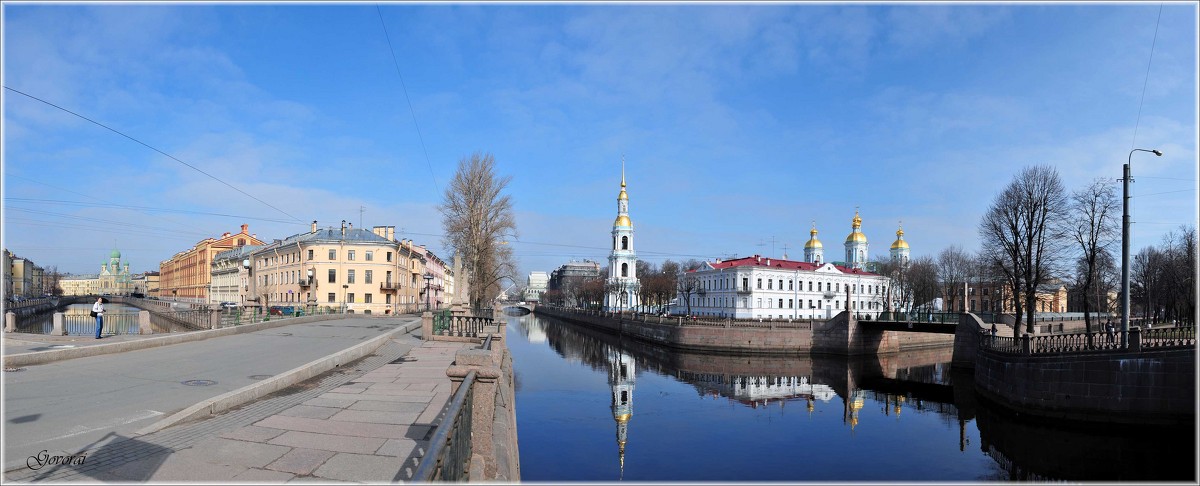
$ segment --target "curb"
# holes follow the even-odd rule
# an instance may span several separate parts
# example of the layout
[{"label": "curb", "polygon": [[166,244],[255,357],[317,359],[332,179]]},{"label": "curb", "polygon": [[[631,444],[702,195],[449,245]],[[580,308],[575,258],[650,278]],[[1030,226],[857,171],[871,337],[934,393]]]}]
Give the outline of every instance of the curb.
[{"label": "curb", "polygon": [[349,318],[349,314],[328,314],[324,315],[299,317],[241,325],[210,330],[194,331],[184,333],[117,343],[19,354],[5,355],[3,359],[3,367],[10,368],[44,364],[57,361],[124,352],[162,346],[258,331],[289,325],[328,320]]},{"label": "curb", "polygon": [[420,321],[405,325],[347,349],[305,364],[270,378],[218,396],[196,404],[135,432],[134,436],[143,436],[183,422],[218,414],[230,409],[252,401],[320,374],[373,353],[377,349],[398,334],[407,334],[421,327]]}]

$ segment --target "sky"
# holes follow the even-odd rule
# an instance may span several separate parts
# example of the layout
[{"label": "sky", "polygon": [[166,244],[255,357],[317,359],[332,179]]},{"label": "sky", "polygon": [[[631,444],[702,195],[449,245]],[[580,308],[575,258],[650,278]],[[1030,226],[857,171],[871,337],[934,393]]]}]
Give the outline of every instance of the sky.
[{"label": "sky", "polygon": [[1197,220],[1197,7],[1195,3],[1085,3],[506,4],[306,3],[64,4],[3,2],[3,245],[19,256],[66,273],[95,273],[115,248],[135,273],[147,271],[205,238],[238,231],[241,224],[266,242],[307,231],[313,219],[321,226],[389,226],[446,258],[438,206],[460,160],[479,152],[494,155],[498,176],[508,176],[518,232],[508,239],[519,262],[519,278],[575,260],[607,261],[623,161],[636,251],[647,262],[760,255],[800,259],[814,223],[829,260],[839,260],[857,208],[873,257],[886,255],[901,222],[914,257],[931,256],[954,244],[973,252],[980,247],[979,221],[1005,185],[1025,166],[1050,164],[1072,191],[1102,176],[1120,192],[1121,171],[1133,148],[1161,149],[1162,158],[1141,151],[1132,155],[1132,247],[1136,251]]}]

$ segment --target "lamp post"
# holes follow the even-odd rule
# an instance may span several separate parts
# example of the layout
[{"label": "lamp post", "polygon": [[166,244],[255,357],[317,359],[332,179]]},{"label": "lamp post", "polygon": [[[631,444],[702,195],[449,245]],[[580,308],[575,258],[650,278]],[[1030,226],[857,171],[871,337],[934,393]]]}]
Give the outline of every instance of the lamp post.
[{"label": "lamp post", "polygon": [[345,313],[347,309],[348,306],[347,299],[348,288],[348,284],[343,284],[343,295],[342,312]]},{"label": "lamp post", "polygon": [[1156,149],[1142,149],[1136,148],[1130,151],[1127,162],[1123,167],[1123,206],[1122,229],[1122,280],[1121,335],[1121,348],[1128,347],[1127,336],[1129,326],[1130,308],[1129,261],[1130,232],[1129,187],[1131,180],[1130,168],[1132,153],[1139,151],[1152,153],[1156,156],[1163,156],[1162,152]]},{"label": "lamp post", "polygon": [[427,304],[427,312],[431,312],[430,295],[430,284],[434,277],[431,273],[427,273],[423,275],[426,285],[426,291],[425,289]]}]

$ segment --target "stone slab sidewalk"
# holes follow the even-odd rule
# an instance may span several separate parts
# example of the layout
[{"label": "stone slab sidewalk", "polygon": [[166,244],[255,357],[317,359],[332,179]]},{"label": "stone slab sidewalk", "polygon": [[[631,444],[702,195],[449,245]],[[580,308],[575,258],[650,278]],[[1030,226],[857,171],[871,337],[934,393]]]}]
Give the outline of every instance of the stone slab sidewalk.
[{"label": "stone slab sidewalk", "polygon": [[423,341],[405,334],[356,366],[350,378],[327,377],[301,390],[252,403],[222,415],[134,438],[122,438],[119,447],[101,447],[86,458],[87,466],[59,466],[51,471],[5,475],[6,481],[217,482],[388,482],[409,481],[419,459],[428,450],[429,440],[451,396],[451,383],[446,373],[458,350],[479,345],[470,343]]}]

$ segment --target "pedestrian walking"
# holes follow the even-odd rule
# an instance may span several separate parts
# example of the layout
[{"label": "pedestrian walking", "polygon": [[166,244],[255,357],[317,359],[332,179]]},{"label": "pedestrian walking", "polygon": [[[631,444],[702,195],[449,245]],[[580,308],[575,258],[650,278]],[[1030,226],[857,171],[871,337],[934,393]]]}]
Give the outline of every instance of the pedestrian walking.
[{"label": "pedestrian walking", "polygon": [[1115,339],[1114,332],[1115,331],[1113,323],[1109,320],[1106,324],[1107,338],[1109,343],[1113,343]]},{"label": "pedestrian walking", "polygon": [[98,297],[92,308],[91,314],[95,319],[96,328],[95,339],[100,339],[102,333],[104,306],[102,297]]}]

